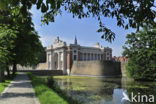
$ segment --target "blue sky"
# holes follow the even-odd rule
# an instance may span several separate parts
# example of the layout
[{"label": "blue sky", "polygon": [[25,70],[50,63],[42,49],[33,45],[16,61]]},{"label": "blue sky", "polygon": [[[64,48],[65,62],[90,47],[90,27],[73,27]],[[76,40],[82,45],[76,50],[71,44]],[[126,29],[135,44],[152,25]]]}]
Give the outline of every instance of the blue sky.
[{"label": "blue sky", "polygon": [[124,44],[126,40],[126,34],[133,32],[135,32],[135,30],[133,29],[123,30],[125,29],[116,26],[116,21],[115,19],[105,18],[103,20],[104,24],[108,27],[114,32],[116,33],[116,37],[114,42],[110,43],[108,42],[103,39],[101,39],[101,33],[97,33],[96,31],[97,31],[99,27],[97,26],[99,25],[97,20],[96,18],[92,18],[82,19],[74,18],[71,16],[73,15],[66,12],[63,12],[61,16],[59,15],[55,18],[55,22],[48,25],[41,25],[41,20],[42,12],[41,14],[40,10],[36,10],[36,7],[32,7],[31,12],[33,15],[33,21],[35,25],[35,28],[38,32],[41,38],[40,39],[43,45],[43,46],[47,46],[51,45],[57,36],[59,36],[61,40],[65,41],[69,44],[74,42],[75,35],[76,36],[78,40],[78,44],[85,46],[92,46],[97,42],[99,42],[102,46],[107,47],[107,46],[113,49],[113,56],[121,56],[122,51],[123,51],[122,47]]}]

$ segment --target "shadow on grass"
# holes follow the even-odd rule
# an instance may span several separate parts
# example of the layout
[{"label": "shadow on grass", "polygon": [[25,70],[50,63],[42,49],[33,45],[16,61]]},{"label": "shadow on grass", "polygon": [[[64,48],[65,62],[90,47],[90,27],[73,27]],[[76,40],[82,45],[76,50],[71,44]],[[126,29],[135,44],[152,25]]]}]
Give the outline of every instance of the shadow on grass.
[{"label": "shadow on grass", "polygon": [[30,73],[27,73],[32,82],[32,84],[39,99],[41,104],[46,104],[44,103],[49,104],[53,103],[58,104],[81,104],[81,102],[79,102],[73,99],[72,98],[71,96],[67,95],[67,92],[63,90],[62,91],[58,85],[57,85],[52,77],[47,77],[49,78],[45,79],[38,78]]}]

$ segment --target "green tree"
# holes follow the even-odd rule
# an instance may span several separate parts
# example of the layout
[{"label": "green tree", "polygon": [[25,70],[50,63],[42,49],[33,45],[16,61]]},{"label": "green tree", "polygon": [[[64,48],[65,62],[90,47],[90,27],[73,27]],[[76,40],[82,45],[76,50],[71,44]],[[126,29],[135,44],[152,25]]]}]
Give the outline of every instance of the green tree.
[{"label": "green tree", "polygon": [[18,32],[15,27],[11,27],[10,25],[0,25],[0,61],[1,67],[0,65],[0,70],[4,70],[6,67],[6,69],[8,73],[9,76],[9,71],[8,67],[10,64],[10,60],[12,59],[11,54],[13,53],[9,52],[16,46],[14,46],[14,42],[16,38],[16,35]]},{"label": "green tree", "polygon": [[38,60],[37,65],[38,63],[42,63],[46,62],[46,47],[43,47],[40,51],[38,56]]},{"label": "green tree", "polygon": [[[37,33],[34,28],[34,26],[31,19],[31,15],[28,13],[30,12],[26,13],[29,15],[26,16],[21,18],[20,20],[17,18],[19,20],[15,21],[15,24],[19,26],[18,30],[19,32],[20,33],[15,35],[17,35],[17,37],[15,41],[15,48],[11,51],[14,53],[15,53],[13,57],[12,63],[13,65],[13,71],[15,74],[16,70],[16,65],[19,64],[23,66],[30,66],[35,65],[38,61],[38,55],[41,49],[42,49],[42,45],[39,39],[39,37]],[[23,18],[25,18],[27,19],[23,21]]]},{"label": "green tree", "polygon": [[[17,31],[14,35],[17,37],[15,39],[11,39],[8,41],[11,41],[13,46],[14,46],[13,48],[9,48],[8,44],[6,47],[6,51],[9,53],[7,54],[10,58],[9,59],[6,57],[8,56],[1,55],[5,58],[6,58],[9,60],[3,59],[1,60],[5,62],[3,64],[8,71],[8,65],[13,65],[13,74],[15,74],[17,68],[16,67],[17,63],[18,64],[26,66],[28,65],[30,66],[36,64],[38,60],[38,55],[41,49],[42,49],[42,45],[39,39],[39,37],[37,33],[34,28],[34,26],[32,22],[31,15],[27,9],[27,12],[23,15],[20,11],[21,7],[19,5],[18,7],[10,8],[8,9],[10,10],[0,10],[1,13],[0,24],[4,25],[4,26],[9,24],[11,26],[7,28],[2,29],[5,31],[3,31],[4,33],[12,29],[11,27],[15,26]],[[9,34],[5,37],[6,39],[12,36],[11,33],[7,33]],[[6,40],[0,40],[1,42],[5,41],[3,42],[10,43]],[[0,51],[3,51],[1,48]],[[5,54],[7,53],[5,52],[4,52]],[[12,54],[9,54],[10,53]],[[9,75],[9,72],[8,73]]]},{"label": "green tree", "polygon": [[137,80],[155,80],[156,78],[156,25],[152,26],[153,25],[149,25],[144,27],[142,27],[144,28],[140,31],[136,33],[132,33],[127,35],[127,37],[126,46],[124,46],[124,50],[123,55],[128,57],[129,58],[128,63],[126,68],[128,72],[128,74],[132,77]]},{"label": "green tree", "polygon": [[66,11],[73,14],[73,17],[78,17],[79,19],[84,18],[94,17],[95,18],[99,21],[99,28],[97,32],[102,32],[102,38],[110,42],[115,39],[115,33],[110,30],[112,29],[107,28],[106,24],[104,24],[102,20],[104,17],[113,18],[117,20],[117,26],[127,29],[130,27],[139,29],[139,27],[143,27],[143,23],[154,23],[154,21],[156,13],[156,7],[154,3],[156,1],[152,0],[104,0],[0,0],[0,9],[7,9],[10,7],[15,7],[20,4],[21,6],[20,11],[24,16],[28,9],[30,10],[32,6],[32,5],[36,5],[36,8],[40,10],[43,14],[41,21],[44,23],[54,22],[55,21],[55,17],[59,14],[61,15],[62,11]]}]

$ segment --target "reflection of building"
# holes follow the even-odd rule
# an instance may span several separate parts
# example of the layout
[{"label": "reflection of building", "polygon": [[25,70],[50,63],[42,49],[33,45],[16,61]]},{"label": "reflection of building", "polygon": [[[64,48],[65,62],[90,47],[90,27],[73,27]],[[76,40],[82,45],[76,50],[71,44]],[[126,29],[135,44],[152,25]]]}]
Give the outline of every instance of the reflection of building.
[{"label": "reflection of building", "polygon": [[94,47],[86,47],[78,45],[76,37],[75,38],[74,44],[70,44],[68,45],[57,37],[57,38],[52,45],[47,48],[47,67],[48,69],[57,70],[63,70],[64,74],[65,73],[70,70],[72,65],[73,61],[79,61],[83,60],[83,61],[100,60],[111,60],[112,58],[112,49],[108,47],[103,47],[98,44],[100,43],[96,43]]}]

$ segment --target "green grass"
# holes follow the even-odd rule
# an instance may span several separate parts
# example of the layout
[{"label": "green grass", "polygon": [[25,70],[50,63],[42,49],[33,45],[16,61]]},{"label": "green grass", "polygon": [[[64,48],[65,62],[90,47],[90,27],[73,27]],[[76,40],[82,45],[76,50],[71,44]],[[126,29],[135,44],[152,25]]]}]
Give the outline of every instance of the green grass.
[{"label": "green grass", "polygon": [[[67,95],[65,91],[62,91],[55,83],[54,85],[54,80],[52,79],[51,78],[48,82],[48,78],[47,81],[35,76],[30,73],[27,73],[29,77],[30,78],[36,94],[39,99],[40,103],[43,104],[78,104],[78,102],[73,100],[70,96]],[[51,85],[51,87],[49,86],[47,85]]]},{"label": "green grass", "polygon": [[[0,95],[8,85],[14,78],[14,77],[16,77],[11,74],[9,78],[7,77],[5,77],[5,82],[0,82]],[[16,74],[17,74],[17,73],[16,72]]]},{"label": "green grass", "polygon": [[11,82],[11,79],[7,79],[7,80],[4,81],[6,82],[0,82],[0,95],[2,93],[6,86],[7,88],[8,84]]}]

